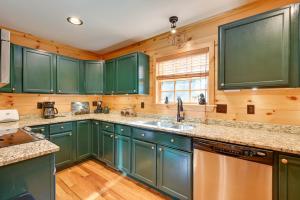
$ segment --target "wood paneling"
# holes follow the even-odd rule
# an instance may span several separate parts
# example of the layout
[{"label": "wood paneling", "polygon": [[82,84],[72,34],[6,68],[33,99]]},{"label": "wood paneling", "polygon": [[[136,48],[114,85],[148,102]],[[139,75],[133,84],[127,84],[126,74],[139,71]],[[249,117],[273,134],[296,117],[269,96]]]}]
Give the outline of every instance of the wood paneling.
[{"label": "wood paneling", "polygon": [[37,109],[37,102],[50,101],[55,101],[55,107],[58,109],[59,113],[66,112],[71,112],[71,102],[74,101],[88,101],[90,104],[91,111],[93,111],[94,107],[92,107],[92,101],[96,101],[100,99],[101,97],[94,95],[69,95],[35,94],[16,94],[4,93],[0,93],[0,109],[16,109],[18,110],[20,115],[39,115],[43,114],[41,109]]},{"label": "wood paneling", "polygon": [[57,173],[56,180],[57,180],[56,187],[56,199],[61,200],[77,200],[75,199],[103,200],[107,199],[112,200],[140,200],[144,199],[151,200],[165,200],[171,198],[164,196],[156,191],[133,180],[128,178],[121,174],[93,160],[89,160],[78,165],[64,170]]},{"label": "wood paneling", "polygon": [[[108,59],[112,58],[136,51],[140,51],[150,55],[150,96],[140,96],[136,95],[130,96],[103,96],[104,103],[108,105],[113,109],[118,110],[127,107],[135,107],[138,112],[158,114],[168,114],[175,117],[176,109],[175,105],[160,105],[155,103],[155,72],[156,60],[159,58],[195,50],[203,48],[203,44],[208,43],[215,42],[214,53],[215,51],[215,77],[217,77],[217,42],[218,26],[230,22],[270,10],[292,3],[298,3],[298,0],[260,0],[255,2],[222,14],[195,23],[178,29],[178,31],[181,35],[185,34],[186,44],[178,46],[172,46],[169,33],[162,34],[115,51],[103,55],[104,59]],[[214,101],[212,104],[220,103],[221,104],[228,104],[228,114],[217,114],[213,107],[205,108],[202,106],[185,106],[187,117],[198,118],[202,118],[206,117],[211,118],[234,120],[252,121],[272,123],[291,124],[300,125],[300,89],[267,89],[255,91],[249,90],[245,90],[238,92],[227,92],[219,91],[215,88],[216,83],[214,80],[209,83],[215,89],[209,92],[214,93]],[[255,115],[247,115],[247,104],[254,104],[256,109]],[[140,102],[145,102],[145,109],[140,108]],[[204,113],[205,109],[207,109],[208,113]]]}]

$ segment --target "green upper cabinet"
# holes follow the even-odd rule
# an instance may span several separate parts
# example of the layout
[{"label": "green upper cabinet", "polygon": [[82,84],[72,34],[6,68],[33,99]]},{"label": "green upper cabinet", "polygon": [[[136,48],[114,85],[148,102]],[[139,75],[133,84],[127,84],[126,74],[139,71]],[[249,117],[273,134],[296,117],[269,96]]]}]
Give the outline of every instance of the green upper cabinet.
[{"label": "green upper cabinet", "polygon": [[105,94],[114,94],[115,92],[115,74],[116,64],[116,60],[113,59],[105,62],[104,74],[105,86]]},{"label": "green upper cabinet", "polygon": [[11,48],[10,67],[10,83],[7,85],[1,88],[0,87],[0,92],[15,92],[19,93],[22,92],[22,73],[23,53],[23,49],[22,47],[17,45],[11,44]]},{"label": "green upper cabinet", "polygon": [[300,189],[299,191],[300,185],[300,158],[293,157],[281,155],[279,157],[279,200],[299,200],[300,198]]},{"label": "green upper cabinet", "polygon": [[[242,89],[251,88],[274,87],[285,87],[298,86],[299,79],[298,64],[298,48],[294,45],[298,46],[298,16],[298,7],[294,5],[254,16],[231,23],[223,25],[219,27],[219,58],[218,89]],[[297,58],[292,57],[297,53]]]},{"label": "green upper cabinet", "polygon": [[57,56],[57,93],[72,94],[78,94],[80,91],[80,61],[75,59],[65,57],[61,56]]},{"label": "green upper cabinet", "polygon": [[177,198],[186,200],[191,199],[192,191],[192,153],[185,152],[162,146],[158,146],[158,150],[157,165],[158,175],[157,179],[159,189]]},{"label": "green upper cabinet", "polygon": [[116,135],[115,138],[115,167],[123,172],[128,173],[130,173],[131,165],[131,142],[130,137],[118,135]]},{"label": "green upper cabinet", "polygon": [[52,54],[43,51],[30,49],[26,48],[23,48],[23,92],[34,93],[54,93],[54,82],[55,60],[56,56]]},{"label": "green upper cabinet", "polygon": [[104,85],[103,78],[103,62],[95,61],[85,61],[85,92],[88,94],[102,94],[103,92],[104,87],[102,86]]},{"label": "green upper cabinet", "polygon": [[126,55],[105,62],[105,88],[106,94],[115,94],[113,93],[122,94],[149,94],[149,56],[142,53],[134,53]]},{"label": "green upper cabinet", "polygon": [[77,160],[81,160],[86,158],[90,156],[91,150],[92,145],[91,144],[92,139],[91,136],[90,126],[90,122],[89,120],[85,120],[83,121],[78,121],[77,124]]},{"label": "green upper cabinet", "polygon": [[155,186],[156,186],[156,144],[154,144],[137,140],[133,140],[132,145],[132,175],[136,178],[150,185]]}]

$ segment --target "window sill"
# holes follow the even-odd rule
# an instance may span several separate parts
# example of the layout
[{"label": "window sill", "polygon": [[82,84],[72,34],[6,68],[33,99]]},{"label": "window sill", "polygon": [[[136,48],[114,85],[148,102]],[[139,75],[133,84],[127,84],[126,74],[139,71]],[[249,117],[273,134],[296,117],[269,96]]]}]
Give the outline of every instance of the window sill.
[{"label": "window sill", "polygon": [[[185,111],[191,111],[206,112],[204,111],[209,112],[214,112],[216,107],[216,105],[207,105],[191,104],[183,104],[183,107]],[[156,105],[162,108],[165,108],[173,110],[177,109],[177,104],[172,103],[168,104],[156,103]]]}]

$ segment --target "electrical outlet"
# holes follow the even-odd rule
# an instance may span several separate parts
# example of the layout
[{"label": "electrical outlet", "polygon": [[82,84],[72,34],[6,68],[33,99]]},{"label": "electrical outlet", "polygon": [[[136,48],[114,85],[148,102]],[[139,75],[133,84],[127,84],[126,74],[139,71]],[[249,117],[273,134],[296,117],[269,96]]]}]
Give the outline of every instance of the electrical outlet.
[{"label": "electrical outlet", "polygon": [[255,114],[255,105],[247,105],[247,114]]},{"label": "electrical outlet", "polygon": [[37,102],[37,109],[42,109],[43,107],[43,103],[41,102]]},{"label": "electrical outlet", "polygon": [[92,104],[92,106],[97,106],[97,101],[93,101]]},{"label": "electrical outlet", "polygon": [[141,107],[143,110],[145,106],[144,102],[141,102]]},{"label": "electrical outlet", "polygon": [[226,114],[227,112],[227,104],[217,104],[216,107],[216,112],[218,113],[222,113]]}]

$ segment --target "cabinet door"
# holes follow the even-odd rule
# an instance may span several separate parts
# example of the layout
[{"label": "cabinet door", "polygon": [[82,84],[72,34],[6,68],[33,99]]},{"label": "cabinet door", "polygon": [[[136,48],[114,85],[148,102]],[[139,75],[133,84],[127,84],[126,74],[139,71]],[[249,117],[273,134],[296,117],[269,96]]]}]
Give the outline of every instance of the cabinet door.
[{"label": "cabinet door", "polygon": [[100,126],[98,121],[93,121],[92,124],[92,150],[91,152],[94,157],[97,158],[99,157],[99,138]]},{"label": "cabinet door", "polygon": [[131,163],[131,142],[129,137],[117,135],[116,137],[115,135],[115,164],[116,168],[126,173],[130,173]]},{"label": "cabinet door", "polygon": [[63,93],[78,94],[79,92],[80,66],[80,61],[78,60],[65,57],[61,56],[57,56],[57,93]]},{"label": "cabinet door", "polygon": [[132,175],[138,179],[150,185],[155,186],[156,186],[156,144],[154,144],[137,140],[133,140],[132,145]]},{"label": "cabinet door", "polygon": [[136,53],[123,56],[121,57],[116,60],[116,92],[119,93],[137,93],[138,88],[138,71],[137,54]]},{"label": "cabinet door", "polygon": [[54,61],[55,57],[53,54],[42,51],[24,48],[23,51],[23,90],[24,92],[35,93],[53,93],[54,91],[54,87],[53,83],[54,77],[54,66],[55,62]]},{"label": "cabinet door", "polygon": [[270,12],[265,13],[224,25],[219,28],[219,89],[238,89],[260,87],[285,87],[291,84],[289,79],[290,75],[290,41],[291,7],[285,8]]},{"label": "cabinet door", "polygon": [[160,146],[158,148],[158,188],[163,191],[171,195],[180,199],[191,199],[192,177],[191,175],[192,171],[192,157],[191,153],[189,153],[169,148]]},{"label": "cabinet door", "polygon": [[115,71],[116,61],[114,60],[110,60],[105,62],[105,72],[104,70],[105,78],[105,93],[107,94],[111,94],[115,93],[115,78],[116,80]]},{"label": "cabinet door", "polygon": [[72,133],[71,131],[69,132],[65,132],[53,135],[50,135],[50,141],[59,146],[60,148],[60,149],[55,155],[56,166],[59,167],[63,166],[64,165],[72,163],[72,156],[73,144],[72,137]]},{"label": "cabinet door", "polygon": [[7,85],[1,88],[0,87],[0,92],[22,92],[22,63],[23,51],[22,47],[12,44],[11,43],[10,62],[10,83]]},{"label": "cabinet door", "polygon": [[90,156],[91,150],[91,135],[89,121],[78,121],[77,124],[77,160],[80,160]]},{"label": "cabinet door", "polygon": [[103,150],[102,160],[109,165],[114,166],[114,135],[115,134],[104,131],[102,131],[103,141]]},{"label": "cabinet door", "polygon": [[102,62],[92,61],[85,61],[85,87],[86,93],[91,94],[99,94],[103,93],[103,64]]},{"label": "cabinet door", "polygon": [[47,125],[40,125],[42,126],[37,126],[31,127],[31,131],[35,133],[43,134],[47,140],[48,138],[49,140],[49,126]]},{"label": "cabinet door", "polygon": [[279,200],[299,200],[300,198],[300,189],[299,191],[300,185],[300,158],[298,158],[287,156],[280,155],[279,158]]}]

